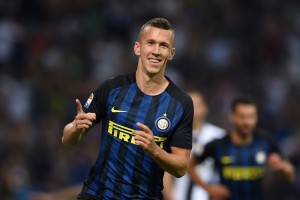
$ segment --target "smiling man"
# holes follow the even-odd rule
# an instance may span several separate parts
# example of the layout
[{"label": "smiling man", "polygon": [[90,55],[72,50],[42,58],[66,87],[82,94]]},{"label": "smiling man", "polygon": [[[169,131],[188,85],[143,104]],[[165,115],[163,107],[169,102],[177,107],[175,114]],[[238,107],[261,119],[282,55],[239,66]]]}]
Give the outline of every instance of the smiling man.
[{"label": "smiling man", "polygon": [[82,192],[76,197],[81,200],[92,199],[163,199],[161,192],[163,186],[162,181],[165,170],[178,178],[186,174],[192,143],[193,104],[190,97],[176,86],[171,80],[164,75],[167,62],[172,59],[175,53],[174,42],[174,31],[171,25],[166,19],[156,18],[149,21],[141,27],[138,41],[134,45],[134,52],[138,57],[138,64],[136,72],[128,75],[124,75],[113,78],[105,82],[91,94],[83,108],[76,98],[77,114],[74,121],[65,126],[62,139],[63,145],[72,146],[79,142],[94,125],[102,120],[102,140],[98,158],[83,186]]}]

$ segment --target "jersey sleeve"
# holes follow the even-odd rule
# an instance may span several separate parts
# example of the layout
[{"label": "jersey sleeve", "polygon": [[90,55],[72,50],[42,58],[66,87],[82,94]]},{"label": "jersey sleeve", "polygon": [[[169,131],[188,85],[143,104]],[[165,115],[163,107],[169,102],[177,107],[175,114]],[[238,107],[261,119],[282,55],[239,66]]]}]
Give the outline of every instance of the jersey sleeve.
[{"label": "jersey sleeve", "polygon": [[210,142],[205,145],[202,153],[198,154],[200,153],[193,153],[193,156],[196,158],[197,162],[197,163],[201,163],[203,161],[207,158],[210,157],[214,158],[215,152],[215,147],[217,143],[217,140],[214,140]]},{"label": "jersey sleeve", "polygon": [[267,143],[268,147],[268,154],[275,153],[281,154],[280,151],[279,147],[276,141],[271,132],[268,131],[263,129],[259,129],[257,130],[256,130],[254,134],[259,136]]},{"label": "jersey sleeve", "polygon": [[189,98],[184,108],[183,116],[174,133],[171,141],[170,146],[171,146],[188,149],[192,149],[192,126],[194,110],[192,100]]},{"label": "jersey sleeve", "polygon": [[85,104],[83,109],[85,113],[89,113],[88,112],[97,114],[96,115],[96,120],[92,123],[99,123],[103,118],[105,114],[106,108],[106,103],[108,95],[109,89],[108,85],[108,81],[106,81],[97,88],[90,96],[87,100]]},{"label": "jersey sleeve", "polygon": [[280,151],[279,147],[275,139],[276,138],[273,138],[270,134],[270,132],[266,137],[266,139],[268,142],[269,143],[270,153],[277,153],[281,154]]}]

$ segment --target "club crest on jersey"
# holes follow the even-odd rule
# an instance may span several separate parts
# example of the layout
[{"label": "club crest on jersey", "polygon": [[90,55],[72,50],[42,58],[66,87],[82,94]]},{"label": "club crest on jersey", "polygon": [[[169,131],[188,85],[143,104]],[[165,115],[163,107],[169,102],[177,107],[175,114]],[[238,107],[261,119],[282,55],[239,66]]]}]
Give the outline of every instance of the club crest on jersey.
[{"label": "club crest on jersey", "polygon": [[255,158],[257,163],[260,164],[264,164],[266,162],[267,156],[266,158],[266,153],[263,151],[259,151],[258,153],[257,151]]},{"label": "club crest on jersey", "polygon": [[155,125],[158,131],[163,132],[164,132],[168,131],[171,126],[171,122],[170,121],[167,117],[167,116],[166,112],[162,117],[160,117],[155,121]]},{"label": "club crest on jersey", "polygon": [[88,108],[90,105],[94,97],[94,95],[95,94],[91,93],[90,97],[89,97],[84,106],[86,108]]}]

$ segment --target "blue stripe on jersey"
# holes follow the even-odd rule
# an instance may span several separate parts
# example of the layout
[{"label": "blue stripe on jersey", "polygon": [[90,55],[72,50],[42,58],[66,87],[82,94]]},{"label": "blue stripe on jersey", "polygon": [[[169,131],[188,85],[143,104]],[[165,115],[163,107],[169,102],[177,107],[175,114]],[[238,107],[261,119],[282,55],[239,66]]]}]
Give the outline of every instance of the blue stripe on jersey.
[{"label": "blue stripe on jersey", "polygon": [[[113,140],[110,152],[108,159],[110,162],[108,163],[110,167],[111,170],[108,171],[107,176],[108,178],[105,184],[108,188],[111,188],[115,190],[114,187],[115,189],[116,184],[112,180],[118,181],[122,181],[123,180],[118,180],[118,177],[122,177],[123,175],[122,174],[118,174],[119,170],[118,172],[115,167],[114,169],[113,166],[120,167],[119,162],[118,153],[122,153],[121,154],[124,159],[125,157],[128,159],[126,152],[120,152],[121,145],[128,146],[129,146],[128,143],[124,143],[120,140],[111,136],[112,140]],[[124,117],[116,117],[115,121],[114,122],[118,124],[125,124],[126,117],[129,112],[132,103],[134,98],[137,91],[137,87],[136,84],[131,84],[128,90],[122,103],[118,109],[128,111],[125,113],[121,113],[126,116]],[[105,195],[111,198],[118,192],[121,192],[119,191],[114,191],[114,194],[112,191],[106,190]],[[125,162],[120,164],[125,165]],[[116,116],[121,116],[120,114]],[[125,166],[120,166],[123,167]],[[122,187],[121,190],[122,192]]]},{"label": "blue stripe on jersey", "polygon": [[[164,116],[164,115],[167,111],[168,106],[170,101],[170,95],[167,93],[165,92],[161,94],[161,97],[159,105],[157,112],[155,116],[155,120],[156,119],[160,117]],[[159,136],[161,134],[157,128],[155,128],[155,124],[154,123],[154,127],[149,128],[152,129],[154,135]]]},{"label": "blue stripe on jersey", "polygon": [[[233,198],[231,199],[235,200],[239,199],[239,182],[233,181],[228,182],[230,183],[230,187],[232,192],[231,193],[231,194]],[[236,156],[233,158],[236,159],[234,163],[239,163],[239,161],[240,157],[239,152],[236,146],[232,144],[230,144],[229,153],[230,157],[232,155]],[[236,166],[236,164],[235,164],[231,164],[229,165]]]},{"label": "blue stripe on jersey", "polygon": [[[137,167],[135,164],[138,160],[140,163],[143,158],[144,153],[142,149],[138,146],[129,144],[127,151],[126,160],[124,161],[124,165],[127,166],[131,166],[125,168],[125,171],[123,175],[124,183],[132,183],[133,179],[133,172],[138,169],[135,168]],[[152,98],[149,96],[145,95],[141,92],[139,90],[136,85],[135,85],[139,95],[138,96],[137,98],[141,98],[141,100],[140,104],[135,106],[139,106],[139,107],[135,109],[138,109],[137,114],[134,121],[133,126],[132,128],[135,130],[139,128],[136,126],[136,122],[145,123],[145,117],[146,117],[145,113],[147,113]],[[122,191],[126,191],[127,196],[131,195],[133,189],[132,185],[128,184],[123,184],[122,187]],[[136,186],[135,190],[139,190],[137,185],[134,185]],[[131,197],[134,198],[134,196]]]},{"label": "blue stripe on jersey", "polygon": [[[103,120],[102,135],[102,139],[100,151],[99,156],[95,165],[96,171],[104,169],[104,159],[108,156],[110,149],[106,148],[104,148],[108,146],[107,144],[109,140],[110,143],[111,141],[112,140],[108,134],[103,134],[107,132],[106,131],[105,128],[107,127],[109,122],[105,119],[107,119],[111,118],[111,112],[105,112],[107,113],[107,117]],[[109,93],[109,100],[113,102],[115,101],[116,97],[120,92],[121,91],[120,88],[116,88]],[[100,181],[102,181],[100,177],[103,173],[98,173],[97,177],[96,175],[96,180],[97,180],[101,183],[97,184],[96,182],[93,182],[93,185],[95,189],[95,191],[98,191],[104,184]],[[90,194],[94,194],[94,191],[93,193],[87,192]],[[111,103],[108,100],[107,104]],[[97,172],[94,173],[97,174]]]},{"label": "blue stripe on jersey", "polygon": [[[146,117],[146,113],[148,112],[149,107],[151,103],[152,97],[147,95],[144,95],[143,93],[143,99],[139,107],[138,113],[135,121],[133,129],[137,129],[136,123],[139,122],[144,124],[147,125],[145,122]],[[128,157],[131,159],[129,161],[134,165],[132,166],[142,165],[142,158],[143,160],[145,154],[142,149],[138,146],[133,146],[134,152],[130,152],[132,155]],[[132,167],[128,169],[128,175],[126,180],[126,177],[122,177],[127,181],[130,182],[133,180],[135,180],[135,177],[133,177],[133,172],[137,169],[135,169]],[[124,185],[123,189],[126,191],[129,191],[129,194],[135,195],[137,194],[132,194],[137,192],[139,191],[133,191],[133,188],[129,185]],[[140,187],[143,185],[139,184],[137,189],[140,191],[146,191],[145,188]],[[135,152],[139,151],[140,153],[138,154]],[[139,197],[141,198],[145,196],[145,195],[141,196]],[[133,155],[134,155],[134,153],[138,155],[132,156]],[[139,179],[142,177],[138,177]],[[139,173],[138,173],[139,175],[141,174]]]},{"label": "blue stripe on jersey", "polygon": [[[138,174],[140,175],[139,182],[140,182],[139,189],[140,187],[139,196],[140,198],[143,194],[141,193],[144,191],[151,191],[148,193],[152,193],[154,188],[150,187],[149,183],[151,180],[151,178],[154,179],[156,178],[153,176],[148,176],[152,173],[156,173],[156,171],[152,171],[151,172],[152,168],[151,166],[154,164],[156,165],[153,160],[148,154],[144,154],[144,156],[142,160],[142,165],[145,172],[146,173],[142,173]],[[158,105],[161,99],[161,96],[155,96],[157,97],[152,97],[150,104],[149,109],[146,116],[146,120],[148,124],[149,128],[155,126],[154,123],[156,114],[158,110],[157,104]],[[154,197],[154,195],[148,194]],[[152,124],[149,123],[153,122],[152,123]],[[157,177],[159,176],[158,174]]]},{"label": "blue stripe on jersey", "polygon": [[[94,189],[95,187],[98,194],[99,193],[106,196],[112,194],[112,190],[106,190],[106,194],[102,194],[102,188],[106,184],[102,181],[110,179],[110,176],[108,176],[108,172],[110,171],[109,167],[110,167],[106,161],[111,152],[111,144],[114,144],[113,139],[107,132],[106,128],[108,127],[108,123],[109,123],[108,119],[112,119],[115,117],[111,116],[111,111],[107,111],[107,117],[104,118],[103,122],[102,133],[103,137],[100,152],[98,160],[100,161],[96,163],[95,177],[96,181],[93,182]],[[115,98],[119,95],[123,95],[124,91],[125,93],[127,89],[125,86],[125,88],[120,87],[113,90],[109,93],[109,96],[108,101],[106,106],[109,110],[109,104],[113,104],[123,100]],[[113,187],[113,182],[111,181],[106,185],[107,189]],[[98,172],[101,171],[101,173]]]},{"label": "blue stripe on jersey", "polygon": [[[251,158],[249,153],[251,153],[251,148],[247,146],[243,147],[241,151],[242,151],[242,155],[241,160],[242,158],[242,164],[243,162],[242,166],[254,166],[251,163],[251,159],[248,158]],[[248,200],[250,199],[251,184],[247,181],[243,181],[243,185],[244,191],[249,191],[248,195],[247,193],[243,193],[242,196],[243,194],[243,199]]]},{"label": "blue stripe on jersey", "polygon": [[[183,111],[183,108],[181,104],[179,103],[177,103],[176,108],[176,115],[174,115],[174,117],[172,121],[172,124],[177,124],[181,119]],[[174,126],[173,128],[175,128]]]},{"label": "blue stripe on jersey", "polygon": [[[149,155],[145,155],[144,161],[143,163],[144,169],[149,173],[147,174],[151,174],[151,172],[156,173],[157,173],[157,175],[148,177],[149,182],[154,183],[162,180],[156,180],[158,176],[159,177],[163,177],[159,175],[161,174],[159,173],[163,173],[163,170],[160,168],[158,166]],[[155,116],[155,120],[160,117],[164,116],[164,115],[167,111],[168,106],[171,98],[169,94],[167,92],[163,92],[161,95],[159,105]],[[153,189],[157,186],[153,185],[149,185],[147,182],[148,186],[147,189],[149,193],[149,195],[153,196],[157,196],[158,194],[153,193],[158,190]],[[154,125],[150,128],[155,136],[159,136],[163,134],[155,127],[155,124],[152,124]],[[157,171],[157,168],[161,169],[159,170],[161,171]],[[156,184],[160,185],[159,183]]]},{"label": "blue stripe on jersey", "polygon": [[[105,157],[109,150],[104,148],[100,148],[99,151],[99,155],[93,169],[93,172],[90,172],[96,175],[95,176],[91,176],[98,180],[101,174],[99,172],[97,176],[97,171],[102,168],[103,162]],[[87,190],[87,193],[92,195],[96,195],[97,193],[97,192],[102,185],[103,184],[96,184],[96,183],[93,179],[93,182],[92,182]],[[102,134],[101,143],[101,147],[106,147],[107,141],[109,140],[108,135],[109,134]],[[111,100],[114,100],[117,95],[119,94],[120,90],[118,87],[110,92]],[[103,120],[102,133],[106,132],[104,131],[105,127],[107,127],[108,123],[108,121],[107,120]],[[106,112],[108,113],[109,116],[110,114],[110,112]]]}]

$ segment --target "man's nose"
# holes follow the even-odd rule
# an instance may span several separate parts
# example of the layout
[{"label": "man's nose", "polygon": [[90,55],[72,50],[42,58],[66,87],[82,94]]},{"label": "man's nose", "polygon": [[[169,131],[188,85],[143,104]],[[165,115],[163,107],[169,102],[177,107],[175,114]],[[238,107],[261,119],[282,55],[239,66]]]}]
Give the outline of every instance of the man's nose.
[{"label": "man's nose", "polygon": [[155,44],[153,48],[153,52],[152,53],[156,55],[159,55],[160,53],[160,48],[159,44]]}]

